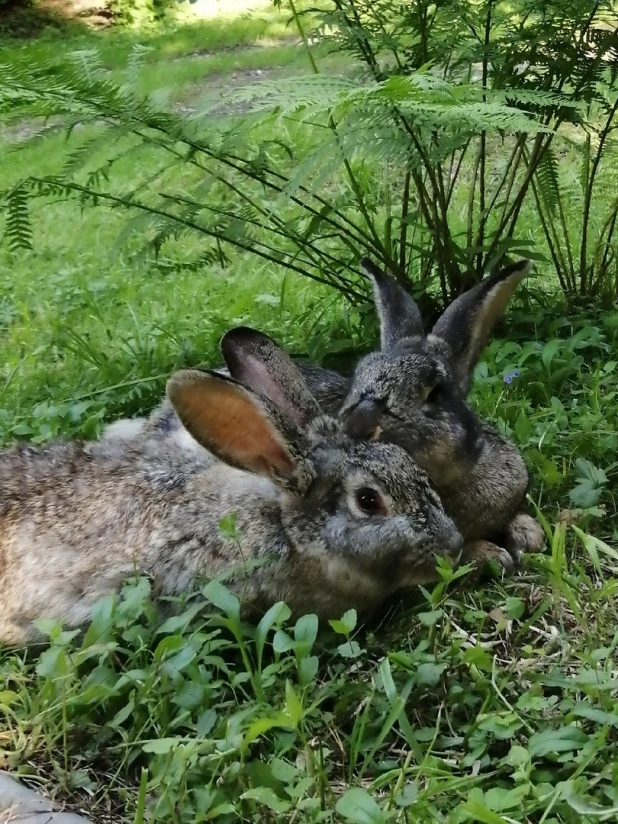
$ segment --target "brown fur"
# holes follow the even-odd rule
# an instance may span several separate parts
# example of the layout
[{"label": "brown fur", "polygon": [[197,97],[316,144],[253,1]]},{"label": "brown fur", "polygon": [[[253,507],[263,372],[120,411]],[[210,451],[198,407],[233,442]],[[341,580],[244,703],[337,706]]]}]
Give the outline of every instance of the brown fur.
[{"label": "brown fur", "polygon": [[[175,411],[202,446],[193,451],[180,448],[173,441],[105,439],[97,443],[59,443],[38,449],[20,446],[0,454],[0,642],[22,644],[38,638],[32,622],[43,616],[76,628],[87,622],[94,603],[136,573],[151,577],[155,593],[175,593],[190,589],[198,578],[229,574],[228,584],[238,593],[245,616],[254,617],[281,599],[297,614],[314,611],[321,619],[338,617],[349,607],[367,614],[395,589],[435,579],[436,556],[457,558],[463,541],[424,474],[406,452],[390,444],[351,442],[334,419],[314,417],[315,401],[301,382],[293,365],[277,354],[246,374],[255,391],[214,373],[191,370],[175,375],[167,386]],[[271,355],[276,344],[263,336],[245,331],[227,341],[241,352],[248,341]],[[221,519],[236,512],[239,541],[227,539],[218,527]],[[358,493],[368,488],[379,497],[380,506],[374,513],[361,510]],[[270,399],[269,392],[287,408],[290,377],[296,382],[294,414],[290,416]],[[290,459],[281,462],[280,447]]]}]

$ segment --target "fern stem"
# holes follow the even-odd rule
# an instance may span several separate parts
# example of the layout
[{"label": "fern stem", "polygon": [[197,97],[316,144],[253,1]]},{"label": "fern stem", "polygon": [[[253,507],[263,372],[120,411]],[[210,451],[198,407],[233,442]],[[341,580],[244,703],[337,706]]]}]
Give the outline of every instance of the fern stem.
[{"label": "fern stem", "polygon": [[523,134],[518,136],[513,150],[508,160],[501,178],[496,187],[487,209],[489,215],[491,214],[505,185],[510,180],[509,186],[507,184],[506,205],[508,203],[518,168],[522,158],[522,153],[528,138],[528,134]]},{"label": "fern stem", "polygon": [[[339,260],[329,253],[312,245],[301,236],[291,232],[288,226],[285,230],[275,228],[243,214],[241,220],[267,233],[272,233],[286,240],[291,240],[305,253],[312,264],[318,268],[315,258],[310,257],[312,253],[318,257],[339,265]],[[192,207],[196,207],[230,219],[239,219],[238,213],[206,204],[193,201],[175,194],[168,195],[163,191],[160,196],[174,203],[180,202]],[[352,284],[351,280],[338,273],[331,271],[331,276],[348,286]],[[276,251],[275,247],[267,247],[263,244],[267,248]]]},{"label": "fern stem", "polygon": [[301,37],[311,68],[314,74],[319,74],[319,70],[316,63],[303,26],[298,13],[294,0],[288,0],[288,1],[298,33]]},{"label": "fern stem", "polygon": [[[495,252],[500,238],[506,230],[507,236],[512,236],[516,225],[523,202],[538,164],[547,148],[551,145],[555,133],[564,120],[564,115],[558,115],[553,125],[553,131],[544,142],[542,133],[535,138],[533,150],[530,156],[526,174],[512,205],[504,212],[487,256],[489,259]],[[574,51],[579,57],[579,49],[584,44],[586,36],[596,16],[600,5],[599,0],[597,0],[583,25],[578,21],[574,22],[573,37],[576,47]],[[584,86],[595,73],[602,59],[602,53],[599,53],[591,64],[587,65],[587,70],[578,80],[571,94],[572,99],[576,99]],[[561,91],[573,72],[564,71],[557,85],[557,92]],[[545,90],[549,91],[555,79],[555,72],[549,71],[544,86]],[[555,113],[550,111],[544,119],[545,125],[549,125]]]},{"label": "fern stem", "polygon": [[[448,225],[446,198],[440,193],[435,174],[430,159],[426,153],[419,138],[405,116],[397,106],[390,104],[389,109],[409,137],[422,163],[430,182],[433,196],[429,194],[421,177],[416,171],[412,176],[419,198],[419,202],[428,226],[434,238],[437,256],[440,261],[439,269],[443,294],[445,301],[448,291],[441,279],[447,274],[451,286],[457,275],[458,271],[453,271],[454,261],[453,255],[446,252],[446,246],[452,246]],[[376,82],[382,80],[377,60],[369,43],[364,39],[361,50]],[[355,5],[351,4],[356,26],[352,26],[342,7],[341,0],[334,0],[336,6],[343,14],[352,31],[364,31],[363,25]],[[446,229],[445,244],[441,243],[440,232]],[[444,220],[439,219],[438,205],[439,201]],[[391,268],[396,271],[394,262],[391,262]],[[360,48],[361,40],[356,38]]]},{"label": "fern stem", "polygon": [[428,62],[427,31],[427,4],[419,0],[418,5],[419,26],[420,36],[421,60],[424,65]]},{"label": "fern stem", "polygon": [[[487,137],[486,130],[482,130],[480,137],[479,195],[479,224],[475,246],[482,250],[485,233],[485,225],[487,220],[485,199],[486,191],[486,171]],[[494,0],[488,0],[484,32],[482,68],[482,85],[483,91],[482,99],[485,103],[487,99],[486,95],[488,76],[489,50],[491,35],[492,15]],[[477,262],[477,276],[480,280],[483,270],[483,253],[479,250]]]},{"label": "fern stem", "polygon": [[[460,152],[456,162],[452,163],[449,173],[449,183],[447,187],[447,208],[450,207],[451,200],[462,168],[464,159],[468,149],[471,144],[471,140],[468,140],[463,148]],[[453,161],[455,157],[453,154]]]},{"label": "fern stem", "polygon": [[559,191],[558,204],[558,213],[564,239],[568,264],[570,289],[574,292],[576,291],[576,272],[572,246],[567,223],[563,200],[561,193]]},{"label": "fern stem", "polygon": [[[390,45],[392,39],[389,34],[383,18],[380,14],[380,8],[378,4],[372,4],[369,8],[374,20],[376,20],[384,39],[388,44],[388,51],[392,54],[399,71],[403,73],[404,71],[404,66],[401,61],[397,49],[393,46]],[[358,14],[354,16],[358,18]]]},{"label": "fern stem", "polygon": [[[248,220],[245,216],[244,220],[266,231],[278,234],[287,239],[291,239],[310,257],[308,250],[312,250],[319,256],[329,259],[333,262],[339,263],[337,259],[320,249],[305,238],[299,235],[292,236],[289,227],[279,218],[262,207],[247,194],[225,177],[191,158],[190,162],[202,171],[229,188],[242,200],[264,217],[280,227],[285,226],[285,230],[277,230],[270,225]],[[238,216],[236,214],[218,210],[205,204],[198,203],[177,195],[173,196],[162,193],[162,196],[172,200],[176,199],[184,202],[188,205],[197,206],[201,209],[207,209],[213,212],[217,212],[231,218]],[[332,271],[332,276],[348,286],[352,281]],[[310,259],[317,269],[316,261]],[[145,140],[146,136],[140,134]]]},{"label": "fern stem", "polygon": [[[46,186],[46,184],[81,193],[94,201],[99,200],[107,201],[121,207],[138,209],[154,215],[171,219],[194,230],[213,238],[253,253],[262,258],[278,265],[282,264],[280,250],[274,249],[259,241],[252,240],[251,244],[242,243],[238,238],[234,238],[210,228],[202,226],[194,221],[172,214],[156,207],[118,197],[107,192],[95,191],[79,184],[60,181],[50,178],[30,177],[26,180]],[[314,274],[288,260],[284,264],[287,268],[324,285],[333,286],[332,281]],[[360,300],[365,299],[365,295],[350,287],[343,292],[348,296]],[[277,253],[276,255],[263,251],[259,246],[269,249]]]},{"label": "fern stem", "polygon": [[[373,238],[375,244],[388,268],[393,268],[393,258],[377,232],[374,222],[369,214],[362,191],[344,150],[333,115],[329,112],[328,119],[328,124],[335,138],[345,170],[360,212]],[[308,54],[313,73],[319,75],[319,70],[309,47],[305,32],[295,6],[294,0],[288,0],[296,26]]]},{"label": "fern stem", "polygon": [[349,4],[351,8],[354,20],[352,22],[343,7],[341,0],[334,0],[334,4],[343,16],[349,31],[353,33],[357,47],[361,53],[364,60],[370,68],[373,75],[377,80],[381,79],[377,60],[370,45],[364,35],[365,29],[357,9],[353,3]]},{"label": "fern stem", "polygon": [[408,225],[409,208],[410,200],[410,186],[411,174],[409,168],[404,175],[404,185],[400,221],[399,256],[399,267],[404,273],[407,269],[406,262],[406,248]]},{"label": "fern stem", "polygon": [[468,213],[467,220],[466,245],[468,249],[472,247],[473,239],[473,234],[475,203],[476,183],[478,175],[481,155],[481,149],[477,152],[472,173],[472,178],[468,194]]},{"label": "fern stem", "polygon": [[[295,196],[289,196],[291,201],[314,216],[318,217],[333,226],[338,232],[349,233],[350,229],[358,232],[361,245],[365,242],[371,242],[371,238],[359,226],[332,207],[330,203],[322,198],[310,192],[306,188],[301,186],[300,190],[317,200],[323,207],[327,207],[343,221],[345,227],[331,219],[326,215]],[[219,162],[243,176],[247,177],[280,194],[285,194],[285,188],[274,183],[263,176],[253,174],[248,170],[244,159],[233,155],[222,156],[201,145],[189,142],[188,145],[213,160]],[[153,140],[147,135],[134,129],[133,133],[143,139],[171,152],[181,159],[183,155],[161,140]],[[208,167],[196,162],[195,158],[187,158],[188,162],[209,174],[214,174]],[[277,179],[288,182],[284,176],[268,168],[265,173],[273,176]],[[226,185],[230,185],[226,178],[220,178]]]},{"label": "fern stem", "polygon": [[535,201],[537,212],[546,241],[561,287],[566,294],[570,292],[568,281],[565,275],[565,264],[556,231],[550,216],[546,215],[538,185],[534,177],[531,183],[531,187]]},{"label": "fern stem", "polygon": [[600,232],[595,255],[597,259],[601,253],[600,250],[603,249],[600,263],[597,266],[597,273],[594,284],[591,288],[591,293],[595,294],[600,285],[607,275],[607,272],[612,261],[615,256],[612,249],[611,245],[618,218],[618,196],[612,203],[609,214]]},{"label": "fern stem", "polygon": [[[448,221],[448,210],[446,197],[443,189],[439,185],[437,176],[430,158],[424,148],[421,141],[408,121],[398,108],[393,106],[392,109],[406,132],[411,139],[420,159],[431,186],[431,193],[428,192],[421,176],[417,173],[413,173],[413,179],[418,192],[422,192],[422,197],[418,199],[424,206],[425,217],[428,227],[433,234],[436,252],[442,272],[441,277],[445,277],[452,294],[456,291],[459,272],[456,266],[455,259],[452,249],[453,244]],[[443,295],[449,291],[441,280]]]},{"label": "fern stem", "polygon": [[595,180],[602,157],[604,146],[612,128],[612,123],[618,111],[618,98],[617,98],[610,111],[599,137],[599,141],[588,179],[584,199],[584,203],[582,229],[582,239],[580,251],[580,267],[581,289],[582,294],[586,294],[586,288],[588,265],[587,257],[590,216],[591,203]]},{"label": "fern stem", "polygon": [[551,139],[545,144],[543,144],[542,135],[537,135],[527,168],[526,174],[512,203],[503,216],[497,229],[487,255],[487,259],[491,259],[495,253],[498,245],[506,230],[508,236],[512,235],[522,206],[538,163],[548,145],[550,144]]}]

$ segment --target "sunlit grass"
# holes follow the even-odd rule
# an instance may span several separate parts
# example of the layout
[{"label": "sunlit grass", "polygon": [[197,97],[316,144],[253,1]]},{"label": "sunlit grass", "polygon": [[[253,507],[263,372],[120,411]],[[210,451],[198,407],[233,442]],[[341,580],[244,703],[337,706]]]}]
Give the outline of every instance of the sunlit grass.
[{"label": "sunlit grass", "polygon": [[[198,607],[161,631],[149,605],[145,582],[132,583],[115,611],[102,610],[86,645],[59,635],[40,659],[0,649],[0,765],[46,777],[45,791],[87,808],[93,821],[120,824],[218,822],[369,822],[566,824],[612,819],[594,808],[588,817],[577,811],[583,803],[614,805],[616,748],[616,481],[618,474],[618,313],[562,313],[554,298],[550,268],[543,265],[545,302],[521,301],[483,355],[472,396],[478,409],[518,443],[532,469],[531,497],[547,524],[548,553],[526,560],[519,575],[499,582],[441,584],[391,604],[366,630],[353,627],[315,638],[311,619],[265,630],[266,652],[258,665],[255,631]],[[122,247],[115,244],[127,214],[103,208],[81,210],[76,203],[38,202],[33,211],[33,251],[12,252],[0,245],[0,441],[97,435],[104,421],[148,411],[160,400],[166,378],[178,365],[219,363],[218,338],[233,324],[249,324],[272,334],[293,352],[336,350],[340,336],[353,345],[370,345],[368,322],[328,290],[247,253],[227,249],[200,270],[173,268],[200,253],[200,240],[191,234],[165,247],[161,260],[128,258],[144,241],[136,231]],[[135,42],[152,47],[138,78],[138,91],[168,97],[170,105],[198,106],[201,99],[246,81],[247,70],[308,71],[301,48],[280,38],[289,35],[283,16],[264,9],[241,18],[205,18],[172,31],[70,33],[61,45],[51,34],[24,44],[0,45],[0,61],[39,55],[59,62],[76,49],[97,47],[116,78]],[[57,133],[18,152],[0,136],[0,190],[28,175],[54,174],[74,145]],[[154,152],[143,151],[138,162],[123,160],[114,168],[115,184],[127,190],[158,170]],[[524,207],[518,235],[538,243],[542,233],[531,208]],[[343,57],[320,57],[321,68],[346,69]],[[192,173],[179,167],[172,182],[178,189]],[[302,154],[302,129],[286,134]],[[453,201],[464,231],[467,204]],[[335,195],[343,181],[333,176],[328,191]],[[78,141],[97,131],[91,125],[77,134]],[[506,385],[504,375],[517,369],[518,380]]]}]

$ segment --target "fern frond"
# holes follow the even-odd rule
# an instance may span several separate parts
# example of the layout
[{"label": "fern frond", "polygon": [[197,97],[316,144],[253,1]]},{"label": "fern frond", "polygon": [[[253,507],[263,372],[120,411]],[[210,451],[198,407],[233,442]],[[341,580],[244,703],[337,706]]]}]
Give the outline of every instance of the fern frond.
[{"label": "fern frond", "polygon": [[124,74],[127,83],[130,88],[135,88],[139,79],[139,72],[145,64],[147,55],[152,52],[152,47],[147,46],[137,43],[132,47]]},{"label": "fern frond", "polygon": [[561,195],[558,162],[554,152],[553,147],[549,146],[545,151],[538,164],[536,171],[536,177],[539,193],[547,210],[552,216],[556,215]]},{"label": "fern frond", "polygon": [[103,64],[99,51],[95,49],[82,49],[71,52],[68,56],[68,62],[72,69],[80,74],[89,82],[100,80],[104,80],[109,73]]},{"label": "fern frond", "polygon": [[32,250],[32,230],[29,211],[29,194],[25,184],[21,183],[4,195],[4,207],[6,211],[5,226],[5,235],[11,251]]}]

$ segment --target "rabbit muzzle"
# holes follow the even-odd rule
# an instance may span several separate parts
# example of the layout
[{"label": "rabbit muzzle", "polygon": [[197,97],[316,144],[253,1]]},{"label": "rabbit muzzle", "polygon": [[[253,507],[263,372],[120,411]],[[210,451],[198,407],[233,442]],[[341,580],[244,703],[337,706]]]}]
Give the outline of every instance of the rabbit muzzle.
[{"label": "rabbit muzzle", "polygon": [[381,432],[379,425],[382,416],[383,410],[380,404],[372,399],[364,399],[349,410],[342,411],[341,416],[344,422],[344,431],[347,436],[357,440],[377,440]]}]

